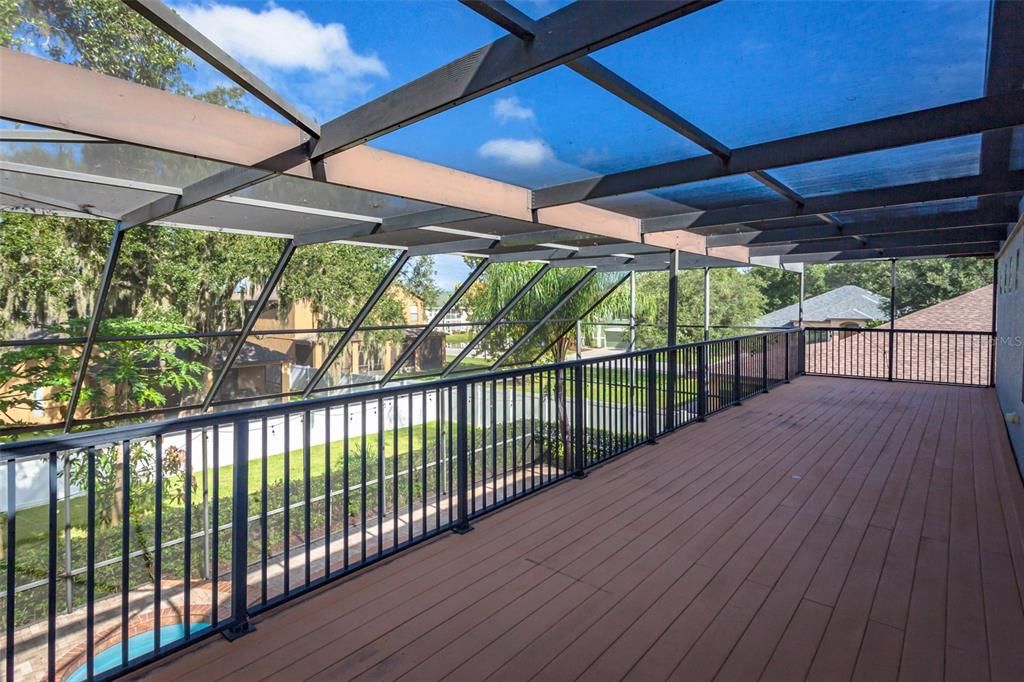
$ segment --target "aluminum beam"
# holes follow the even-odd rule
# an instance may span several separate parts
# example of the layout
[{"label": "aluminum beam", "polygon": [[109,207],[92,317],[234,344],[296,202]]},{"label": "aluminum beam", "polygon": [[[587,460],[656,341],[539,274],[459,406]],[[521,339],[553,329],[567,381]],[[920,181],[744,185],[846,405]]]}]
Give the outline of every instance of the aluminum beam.
[{"label": "aluminum beam", "polygon": [[346,347],[354,335],[387,290],[398,276],[410,257],[408,252],[403,252],[397,258],[355,317],[349,324],[343,335],[333,347],[302,392],[302,398],[308,397],[316,388],[331,366]]},{"label": "aluminum beam", "polygon": [[472,239],[456,240],[408,247],[409,256],[420,256],[461,252],[484,251],[500,243],[500,240],[485,238],[470,238]]},{"label": "aluminum beam", "polygon": [[[1014,0],[995,0],[991,6],[991,17],[985,88],[985,95],[991,95],[1012,92],[1021,88],[1024,83],[1024,40],[1020,39],[1024,31],[1024,3]],[[1010,129],[985,133],[982,137],[980,168],[983,175],[991,176],[1005,174],[1010,168],[1010,157],[1014,132]]]},{"label": "aluminum beam", "polygon": [[117,216],[101,211],[93,206],[86,204],[76,204],[49,197],[31,192],[6,188],[0,185],[0,196],[2,196],[45,205],[58,210],[71,212],[113,221],[117,221]]},{"label": "aluminum beam", "polygon": [[922,246],[881,249],[868,249],[801,255],[789,255],[780,257],[783,263],[817,263],[898,258],[896,259],[949,257],[960,256],[992,256],[998,251],[1001,241],[970,244]]},{"label": "aluminum beam", "polygon": [[459,354],[440,374],[440,378],[446,377],[471,353],[487,334],[497,327],[514,306],[525,297],[540,280],[547,274],[551,266],[545,263],[531,278],[498,312],[490,322],[479,332],[473,338]]},{"label": "aluminum beam", "polygon": [[489,260],[482,260],[438,311],[433,318],[407,348],[403,350],[396,361],[380,381],[381,386],[386,385],[402,367],[414,354],[417,349],[442,322],[490,265]]},{"label": "aluminum beam", "polygon": [[[650,95],[606,67],[591,57],[581,57],[566,66],[650,117],[727,162],[733,152],[730,148]],[[496,24],[523,40],[532,39],[536,30],[536,21],[503,0],[484,2],[480,0],[462,0],[464,4]],[[763,171],[754,171],[748,175],[774,191],[796,203],[803,203],[803,198],[783,182]]]},{"label": "aluminum beam", "polygon": [[202,411],[207,411],[219,391],[228,373],[232,368],[235,360],[246,342],[247,338],[274,291],[297,248],[293,241],[288,241],[272,273],[268,278],[253,307],[249,312],[242,326],[240,333],[228,353],[221,369],[214,380],[202,403]]},{"label": "aluminum beam", "polygon": [[92,313],[90,317],[79,365],[68,403],[64,426],[64,432],[70,432],[86,375],[91,354],[95,345],[101,319],[104,311],[109,290],[112,283],[114,270],[123,244],[125,231],[119,223],[114,230],[98,286],[97,294]]},{"label": "aluminum beam", "polygon": [[[763,245],[791,243],[849,236],[858,236],[911,233],[962,227],[1013,223],[1016,219],[1017,211],[1009,206],[1001,208],[953,212],[931,216],[918,216],[849,223],[842,226],[816,226],[780,228],[741,232],[734,234],[707,236],[708,247],[743,245],[753,247]],[[757,251],[752,251],[752,255],[757,255]]]},{"label": "aluminum beam", "polygon": [[[833,212],[862,210],[936,201],[1024,192],[1024,171],[1015,171],[1002,178],[986,178],[979,175],[824,195],[809,198],[803,207],[795,207],[789,202],[778,201],[704,211],[684,213],[643,220],[644,233],[653,233],[684,229],[697,229],[784,219]],[[749,225],[762,230],[764,225]]]},{"label": "aluminum beam", "polygon": [[1008,224],[999,225],[957,228],[901,234],[875,235],[864,237],[844,237],[804,242],[796,244],[783,244],[751,247],[752,255],[760,256],[805,254],[885,248],[908,247],[930,245],[987,242],[1005,240],[1008,232]]},{"label": "aluminum beam", "polygon": [[748,146],[734,150],[727,163],[715,154],[665,163],[536,190],[534,194],[534,207],[541,208],[769,169],[806,163],[996,130],[1024,124],[1024,92],[1014,92],[971,100]]},{"label": "aluminum beam", "polygon": [[319,126],[314,120],[288,101],[250,71],[235,60],[222,49],[189,24],[177,13],[158,0],[123,0],[124,4],[138,13],[166,34],[194,53],[269,107],[313,137],[319,136]]},{"label": "aluminum beam", "polygon": [[[292,124],[286,124],[0,47],[0,76],[5,96],[0,99],[0,117],[29,124],[247,167],[261,164],[303,144],[306,136]],[[363,145],[324,159],[322,167],[303,162],[284,172],[291,176],[491,215],[627,241],[640,242],[640,221],[625,215],[582,204],[531,211],[531,190]],[[703,238],[679,247],[689,251],[703,250]]]},{"label": "aluminum beam", "polygon": [[590,270],[582,276],[580,280],[573,285],[541,318],[504,353],[499,358],[489,369],[493,372],[500,367],[516,352],[525,345],[528,340],[545,324],[552,319],[557,312],[597,274],[595,270]]},{"label": "aluminum beam", "polygon": [[264,160],[251,167],[232,167],[196,182],[182,189],[180,194],[166,195],[126,213],[122,220],[127,228],[164,219],[179,213],[223,197],[273,177],[303,163],[306,155],[306,145],[300,145]]},{"label": "aluminum beam", "polygon": [[362,144],[397,129],[575,59],[714,4],[714,0],[662,1],[643,0],[627,3],[574,3],[539,20],[535,38],[526,43],[513,35],[505,36],[438,69],[402,86],[323,125],[320,138],[313,150],[313,158],[319,158]]}]

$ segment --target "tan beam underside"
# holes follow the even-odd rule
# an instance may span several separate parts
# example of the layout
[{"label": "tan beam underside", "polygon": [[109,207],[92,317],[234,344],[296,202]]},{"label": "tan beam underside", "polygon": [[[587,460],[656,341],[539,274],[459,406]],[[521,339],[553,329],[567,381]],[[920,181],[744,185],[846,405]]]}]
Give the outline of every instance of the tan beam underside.
[{"label": "tan beam underside", "polygon": [[[0,116],[11,120],[244,166],[255,164],[303,143],[307,138],[293,126],[0,47]],[[642,242],[639,219],[580,203],[533,210],[528,189],[363,145],[325,159],[325,182],[353,188],[486,213],[633,242]],[[700,255],[707,255],[703,236],[683,231],[648,235],[645,242]],[[749,263],[745,246],[714,254]],[[287,171],[289,175],[311,178],[308,162]]]}]

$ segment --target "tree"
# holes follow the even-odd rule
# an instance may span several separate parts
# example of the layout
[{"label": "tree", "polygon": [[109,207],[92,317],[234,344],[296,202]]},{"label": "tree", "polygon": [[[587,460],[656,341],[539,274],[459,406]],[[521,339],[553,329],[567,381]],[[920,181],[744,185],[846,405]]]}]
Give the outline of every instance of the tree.
[{"label": "tree", "polygon": [[415,257],[412,268],[402,276],[402,283],[407,290],[422,301],[426,307],[433,308],[440,305],[443,291],[435,282],[436,273],[433,257],[429,256]]},{"label": "tree", "polygon": [[[738,269],[716,268],[711,270],[711,325],[716,326],[744,326],[752,324],[764,311],[765,298],[750,274]],[[669,276],[667,272],[638,273],[636,280],[636,331],[638,347],[655,347],[668,345],[668,320]],[[679,342],[695,341],[704,338],[700,329],[703,324],[704,294],[703,269],[688,269],[679,271],[677,280],[678,294],[677,320],[680,326],[676,333]],[[629,287],[622,286],[591,317],[597,321],[629,319]]]},{"label": "tree", "polygon": [[239,86],[219,86],[198,94],[185,80],[183,72],[196,66],[186,49],[134,11],[129,11],[120,0],[1,0],[0,5],[0,45],[17,49],[40,50],[52,60],[70,64],[118,78],[228,106],[238,106],[244,92]]}]

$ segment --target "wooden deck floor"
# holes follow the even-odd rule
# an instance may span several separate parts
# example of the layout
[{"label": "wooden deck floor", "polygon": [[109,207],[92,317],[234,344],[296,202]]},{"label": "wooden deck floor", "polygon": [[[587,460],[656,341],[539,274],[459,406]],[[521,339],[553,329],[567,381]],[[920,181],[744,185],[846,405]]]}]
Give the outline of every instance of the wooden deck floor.
[{"label": "wooden deck floor", "polygon": [[154,679],[301,679],[510,680],[799,679],[1024,680],[1024,495],[991,390],[806,377],[624,456],[581,481],[571,480],[478,521],[472,533],[441,538],[261,618],[255,632],[232,643],[218,639],[149,671]]}]

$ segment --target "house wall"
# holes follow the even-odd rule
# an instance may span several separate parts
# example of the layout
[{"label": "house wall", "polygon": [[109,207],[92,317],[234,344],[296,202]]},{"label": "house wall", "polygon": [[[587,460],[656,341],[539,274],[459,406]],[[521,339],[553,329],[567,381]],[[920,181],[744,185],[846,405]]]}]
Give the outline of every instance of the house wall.
[{"label": "house wall", "polygon": [[996,386],[1000,404],[1004,413],[1015,413],[1019,419],[1017,424],[1007,422],[1007,429],[1016,454],[1019,468],[1024,471],[1024,417],[1024,261],[1024,219],[1022,217],[998,259],[997,306]]}]

